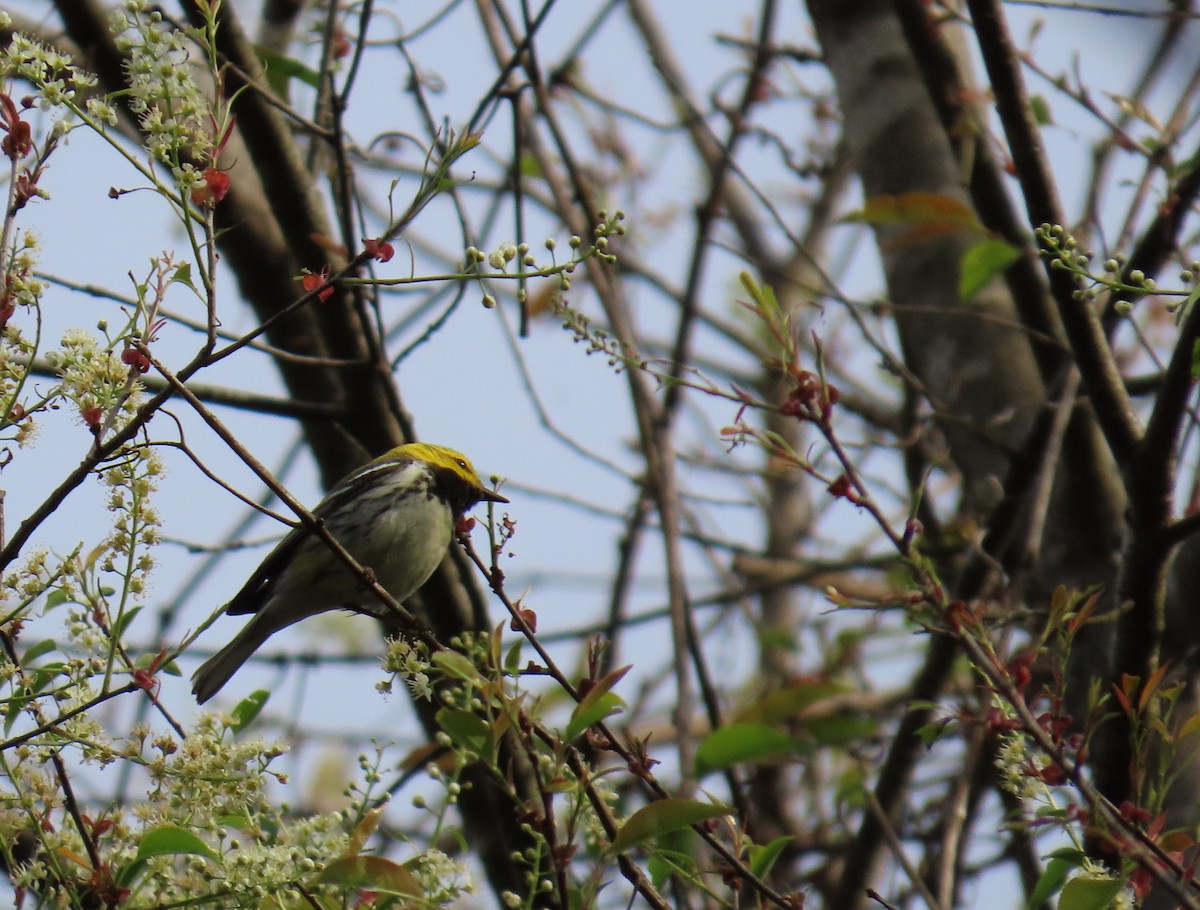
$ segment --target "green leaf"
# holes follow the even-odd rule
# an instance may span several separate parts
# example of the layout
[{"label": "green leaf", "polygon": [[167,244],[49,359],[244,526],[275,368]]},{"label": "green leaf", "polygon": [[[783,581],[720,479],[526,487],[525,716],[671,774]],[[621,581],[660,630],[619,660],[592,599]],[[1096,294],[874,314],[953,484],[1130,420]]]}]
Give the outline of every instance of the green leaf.
[{"label": "green leaf", "polygon": [[750,845],[747,852],[749,860],[748,867],[755,878],[762,879],[766,877],[784,849],[794,840],[793,836],[787,835],[775,839],[765,845]]},{"label": "green leaf", "polygon": [[763,649],[795,653],[798,649],[799,643],[795,629],[779,626],[775,626],[754,630],[756,640]]},{"label": "green leaf", "polygon": [[930,748],[948,732],[955,723],[955,718],[946,717],[936,719],[918,728],[916,732],[926,749]]},{"label": "green leaf", "polygon": [[1046,859],[1062,859],[1070,861],[1074,866],[1081,867],[1086,859],[1088,858],[1088,854],[1082,850],[1072,847],[1062,847],[1056,849],[1047,855]]},{"label": "green leaf", "polygon": [[606,692],[598,694],[590,693],[584,701],[579,703],[573,711],[564,735],[567,742],[573,742],[594,723],[624,710],[626,703],[616,693]]},{"label": "green leaf", "polygon": [[696,751],[696,775],[701,778],[714,771],[723,770],[743,762],[753,762],[777,756],[809,751],[807,745],[777,728],[762,724],[733,724],[710,732],[699,745]]},{"label": "green leaf", "polygon": [[55,681],[58,676],[65,670],[65,663],[61,661],[52,661],[29,671],[30,689],[34,694],[40,694]]},{"label": "green leaf", "polygon": [[1200,339],[1195,339],[1193,343],[1190,368],[1190,377],[1192,382],[1196,382],[1200,377]]},{"label": "green leaf", "polygon": [[129,625],[142,609],[140,605],[131,608],[123,612],[114,623],[112,629],[112,637],[117,640],[121,639]]},{"label": "green leaf", "polygon": [[433,654],[430,663],[448,675],[467,682],[475,682],[479,681],[479,675],[469,658],[458,652],[450,650],[442,650]]},{"label": "green leaf", "polygon": [[750,295],[756,306],[766,313],[776,315],[780,312],[779,304],[773,290],[772,286],[759,284],[749,272],[743,270],[739,275],[739,280],[746,292]]},{"label": "green leaf", "polygon": [[170,278],[170,283],[179,283],[198,293],[191,276],[191,262],[185,262],[176,267]]},{"label": "green leaf", "polygon": [[390,860],[376,856],[355,855],[341,858],[332,862],[324,868],[318,877],[318,882],[353,889],[363,889],[418,898],[423,895],[423,889],[418,880],[404,867]]},{"label": "green leaf", "polygon": [[1021,253],[1019,249],[1005,241],[995,238],[987,238],[973,245],[964,253],[960,267],[960,275],[958,289],[960,301],[967,301],[986,285],[992,278],[1002,273],[1021,257]]},{"label": "green leaf", "polygon": [[1071,871],[1079,866],[1079,862],[1060,857],[1052,857],[1047,862],[1030,896],[1027,906],[1030,910],[1037,910],[1044,905],[1056,894],[1061,890]]},{"label": "green leaf", "polygon": [[457,744],[473,754],[482,756],[490,754],[492,750],[492,737],[490,728],[484,720],[472,712],[457,709],[443,708],[437,712],[436,718],[440,728]]},{"label": "green leaf", "polygon": [[1124,879],[1102,879],[1078,876],[1065,883],[1058,904],[1059,910],[1109,910],[1113,905],[1116,898],[1127,884]]},{"label": "green leaf", "polygon": [[4,722],[4,729],[6,736],[11,734],[12,729],[17,719],[33,699],[33,693],[26,688],[22,687],[17,690],[17,694],[6,700],[7,712]]},{"label": "green leaf", "polygon": [[1038,94],[1030,95],[1030,107],[1036,124],[1043,127],[1048,126],[1053,126],[1054,122],[1051,110],[1049,104],[1043,96]]},{"label": "green leaf", "polygon": [[825,717],[814,718],[804,722],[804,727],[820,745],[843,745],[871,737],[877,731],[877,724],[873,718],[844,712],[838,712]]},{"label": "green leaf", "polygon": [[346,857],[359,856],[367,841],[377,828],[385,808],[380,806],[365,813],[356,825],[351,833],[351,839],[346,851]]},{"label": "green leaf", "polygon": [[230,828],[244,832],[250,832],[254,830],[255,826],[254,820],[244,810],[237,813],[225,814],[217,817],[217,821],[220,826]]},{"label": "green leaf", "polygon": [[536,178],[540,178],[542,175],[539,159],[533,154],[528,152],[523,152],[519,159],[519,168],[522,177]]},{"label": "green leaf", "polygon": [[[175,677],[182,677],[183,674],[176,660],[172,660],[159,666],[157,670],[158,673]],[[147,652],[139,656],[134,664],[140,669],[149,669],[153,662],[160,655]]]},{"label": "green leaf", "polygon": [[73,602],[71,596],[68,591],[62,588],[54,588],[49,593],[46,599],[45,610],[49,611],[54,608],[68,602]]},{"label": "green leaf", "polygon": [[630,664],[610,672],[595,682],[588,694],[577,704],[573,711],[564,735],[567,742],[572,742],[593,724],[624,709],[626,703],[611,690],[630,669]]},{"label": "green leaf", "polygon": [[686,859],[682,854],[669,854],[663,851],[656,850],[646,859],[646,868],[652,884],[657,888],[661,889],[666,881],[674,874],[681,871],[680,862]]},{"label": "green leaf", "polygon": [[320,76],[317,71],[297,60],[286,56],[272,49],[258,45],[255,50],[264,68],[268,84],[274,93],[287,102],[289,98],[289,80],[294,78],[314,88],[319,88]]},{"label": "green leaf", "polygon": [[449,151],[452,156],[455,160],[480,145],[484,131],[476,131],[471,133],[466,133],[462,135],[457,140]]},{"label": "green leaf", "polygon": [[697,835],[692,829],[688,828],[672,832],[658,839],[646,860],[646,868],[655,887],[661,887],[673,876],[678,876],[682,879],[689,879],[695,874],[697,847]]},{"label": "green leaf", "polygon": [[1163,127],[1146,104],[1135,98],[1105,92],[1109,98],[1116,103],[1122,112],[1144,123],[1150,127],[1157,133],[1163,133]]},{"label": "green leaf", "polygon": [[58,649],[57,642],[53,639],[46,639],[39,642],[27,649],[22,658],[22,663],[27,666],[42,656]]},{"label": "green leaf", "polygon": [[855,763],[850,765],[844,773],[839,777],[835,791],[835,804],[840,807],[857,809],[866,805],[866,782],[865,773],[860,764]]},{"label": "green leaf", "polygon": [[732,814],[733,810],[727,806],[680,798],[666,798],[650,804],[635,812],[618,831],[611,845],[611,852],[621,853],[644,841],[712,819]]},{"label": "green leaf", "polygon": [[168,825],[154,828],[144,832],[139,842],[135,860],[143,861],[152,857],[167,855],[199,855],[211,860],[219,862],[220,856],[194,833],[182,827]]},{"label": "green leaf", "polygon": [[116,883],[122,887],[128,887],[132,885],[150,858],[167,855],[199,855],[219,864],[222,858],[193,832],[180,827],[167,825],[147,830],[142,834],[134,859],[116,873]]},{"label": "green leaf", "polygon": [[266,690],[260,690],[255,691],[238,703],[231,713],[231,720],[228,728],[236,734],[247,727],[259,714],[269,699],[270,693]]},{"label": "green leaf", "polygon": [[519,676],[522,653],[523,638],[516,638],[505,654],[503,664],[505,672],[514,677]]}]

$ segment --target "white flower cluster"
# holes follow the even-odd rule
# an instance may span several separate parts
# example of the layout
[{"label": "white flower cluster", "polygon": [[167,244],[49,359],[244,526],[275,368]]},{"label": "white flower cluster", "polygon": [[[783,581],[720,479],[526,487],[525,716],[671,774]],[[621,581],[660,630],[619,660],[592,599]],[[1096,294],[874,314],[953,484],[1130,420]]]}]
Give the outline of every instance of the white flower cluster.
[{"label": "white flower cluster", "polygon": [[432,699],[433,695],[432,683],[428,673],[430,666],[426,648],[402,638],[389,639],[387,653],[384,659],[384,668],[392,674],[392,678],[377,684],[377,690],[386,695],[391,692],[393,679],[397,676],[402,678],[415,698]]},{"label": "white flower cluster", "polygon": [[117,430],[125,422],[120,418],[130,416],[141,402],[140,385],[130,383],[130,370],[117,353],[105,349],[94,335],[82,329],[70,329],[65,332],[59,349],[48,352],[47,359],[60,376],[59,393],[77,405],[86,424],[95,427],[94,419],[97,415],[108,418],[110,409],[116,408],[119,412],[112,417],[112,426]]},{"label": "white flower cluster", "polygon": [[153,752],[142,756],[155,784],[148,802],[136,810],[144,831],[166,825],[184,826],[195,833],[209,832],[208,840],[218,848],[219,862],[195,855],[186,861],[165,857],[150,870],[145,889],[159,905],[188,902],[202,895],[217,895],[220,899],[204,905],[216,907],[240,907],[265,898],[269,893],[302,881],[311,881],[314,868],[344,853],[349,842],[343,817],[337,812],[286,821],[271,810],[265,787],[270,764],[287,750],[283,743],[230,737],[216,714],[204,714],[183,741],[163,735],[150,741]]},{"label": "white flower cluster", "polygon": [[214,144],[211,104],[194,80],[191,65],[191,47],[186,35],[165,23],[161,13],[144,0],[126,0],[110,14],[110,28],[120,49],[129,56],[130,105],[146,135],[147,147],[154,158],[174,168],[186,157],[211,158]]},{"label": "white flower cluster", "polygon": [[159,455],[152,449],[138,448],[135,453],[120,459],[116,465],[105,472],[104,480],[109,489],[108,509],[116,516],[113,529],[106,542],[106,552],[102,566],[104,570],[118,573],[124,578],[130,594],[139,595],[145,590],[145,577],[153,567],[154,561],[150,551],[161,539],[159,514],[150,505],[151,494],[158,488],[156,479],[162,471]]},{"label": "white flower cluster", "polygon": [[413,873],[422,886],[422,895],[429,906],[443,905],[474,892],[474,885],[465,866],[438,849],[432,848],[415,858],[410,867]]},{"label": "white flower cluster", "polygon": [[51,558],[48,551],[38,548],[29,553],[18,567],[4,576],[0,596],[6,608],[4,619],[22,619],[22,613],[10,614],[18,603],[23,605],[45,592],[54,581],[55,573],[49,564]]},{"label": "white flower cluster", "polygon": [[111,643],[109,637],[97,626],[91,609],[83,606],[69,608],[64,624],[68,639],[74,647],[85,653],[94,655],[107,654]]},{"label": "white flower cluster", "polygon": [[1001,735],[997,750],[995,762],[1003,788],[1015,797],[1024,800],[1043,795],[1045,787],[1029,773],[1030,755],[1025,738],[1018,732],[1009,732]]},{"label": "white flower cluster", "polygon": [[[205,714],[185,739],[153,734],[143,725],[110,751],[142,765],[150,774],[152,788],[147,801],[103,820],[109,827],[102,836],[105,865],[112,870],[131,868],[143,837],[154,830],[184,828],[201,838],[211,852],[158,856],[146,861],[122,907],[158,907],[199,903],[218,910],[250,906],[293,889],[312,888],[317,869],[346,853],[349,843],[346,820],[339,812],[291,819],[271,809],[263,787],[269,764],[286,750],[281,744],[231,738],[215,714]],[[34,860],[12,870],[14,884],[36,894],[42,906],[67,906],[68,890],[57,883],[82,873],[74,866],[58,861],[61,856],[87,856],[74,824],[65,818],[61,789],[46,759],[35,749],[19,746],[0,755],[0,770],[11,784],[0,793],[0,839],[7,843],[36,836],[41,846]]]},{"label": "white flower cluster", "polygon": [[37,306],[47,285],[35,276],[37,237],[27,230],[8,255],[3,277],[3,295],[0,299],[0,408],[0,438],[23,447],[30,443],[36,434],[36,424],[30,415],[22,394],[26,389],[29,363],[37,348],[20,330],[12,316],[18,306]]},{"label": "white flower cluster", "polygon": [[34,306],[39,303],[48,284],[37,278],[34,273],[37,265],[36,255],[40,247],[40,240],[32,231],[25,231],[21,236],[20,242],[11,253],[6,279],[6,292],[11,304],[19,306]]},{"label": "white flower cluster", "polygon": [[[607,849],[610,843],[610,838],[601,818],[594,807],[587,789],[579,782],[572,794],[573,812],[571,817],[576,819],[585,845],[594,853],[598,854]],[[620,797],[609,777],[599,774],[591,777],[589,781],[592,791],[602,802],[608,806],[612,817],[619,821],[621,816],[617,809],[621,802]]]},{"label": "white flower cluster", "polygon": [[69,56],[32,39],[18,32],[0,54],[0,75],[7,79],[17,78],[28,82],[34,87],[38,106],[44,110],[65,105],[73,105],[78,90],[94,88],[98,81],[95,76],[76,67]]}]

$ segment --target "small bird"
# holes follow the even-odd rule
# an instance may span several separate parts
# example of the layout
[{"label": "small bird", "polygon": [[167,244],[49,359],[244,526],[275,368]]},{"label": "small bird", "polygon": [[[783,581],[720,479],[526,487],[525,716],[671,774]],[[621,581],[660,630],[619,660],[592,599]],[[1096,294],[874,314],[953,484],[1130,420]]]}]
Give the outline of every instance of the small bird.
[{"label": "small bird", "polygon": [[[444,557],[463,513],[479,501],[506,503],[510,500],[484,486],[468,459],[452,449],[427,443],[410,443],[395,448],[350,474],[332,489],[313,511],[332,535],[400,603],[410,596],[431,576]],[[310,616],[337,608],[380,615],[386,608],[321,538],[302,525],[287,534],[224,609],[230,615],[256,614],[231,642],[201,665],[193,676],[193,691],[199,704],[207,702],[272,634]]]}]

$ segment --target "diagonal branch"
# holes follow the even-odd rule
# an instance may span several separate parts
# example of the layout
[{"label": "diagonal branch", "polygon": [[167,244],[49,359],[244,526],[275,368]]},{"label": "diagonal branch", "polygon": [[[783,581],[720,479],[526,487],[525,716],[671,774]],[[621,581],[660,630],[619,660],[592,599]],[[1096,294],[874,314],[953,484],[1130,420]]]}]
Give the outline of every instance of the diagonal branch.
[{"label": "diagonal branch", "polygon": [[[1015,172],[1023,192],[1029,224],[1035,228],[1043,224],[1061,225],[1067,223],[1034,119],[1020,67],[1020,58],[1012,42],[1001,5],[993,0],[967,0],[980,50],[996,100],[996,108],[1005,131]],[[1047,262],[1048,281],[1086,390],[1095,407],[1096,417],[1119,465],[1128,466],[1142,431],[1097,315],[1081,294],[1076,280],[1067,270],[1051,268]]]}]

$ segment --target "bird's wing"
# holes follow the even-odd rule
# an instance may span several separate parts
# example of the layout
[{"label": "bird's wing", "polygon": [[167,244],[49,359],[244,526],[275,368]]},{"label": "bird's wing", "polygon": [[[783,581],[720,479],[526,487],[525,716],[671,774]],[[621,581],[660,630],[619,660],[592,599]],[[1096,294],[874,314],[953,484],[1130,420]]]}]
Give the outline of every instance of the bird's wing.
[{"label": "bird's wing", "polygon": [[307,527],[299,526],[290,531],[265,558],[243,586],[226,605],[225,612],[231,615],[239,615],[255,613],[261,608],[268,598],[280,571],[291,561],[296,550],[312,533]]},{"label": "bird's wing", "polygon": [[[230,615],[244,615],[258,612],[267,601],[279,575],[293,560],[298,549],[313,536],[310,529],[302,525],[292,529],[269,553],[244,585],[226,605],[225,612]],[[408,461],[383,462],[376,460],[354,471],[336,485],[313,511],[314,517],[321,519],[348,499],[353,498],[360,489],[377,477],[380,471],[396,471],[405,466]]]}]

